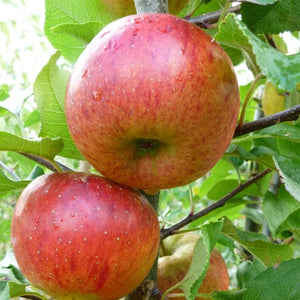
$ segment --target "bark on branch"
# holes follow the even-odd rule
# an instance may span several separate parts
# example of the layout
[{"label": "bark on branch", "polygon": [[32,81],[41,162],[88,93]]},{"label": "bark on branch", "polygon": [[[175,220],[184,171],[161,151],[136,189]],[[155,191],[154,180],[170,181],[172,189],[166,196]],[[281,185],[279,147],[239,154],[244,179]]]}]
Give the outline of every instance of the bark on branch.
[{"label": "bark on branch", "polygon": [[175,231],[180,229],[185,226],[198,219],[201,217],[206,215],[212,211],[225,205],[225,203],[240,192],[259,180],[272,171],[270,169],[266,169],[260,173],[250,179],[244,183],[240,185],[229,193],[219,200],[207,207],[197,213],[188,215],[187,217],[172,226],[168,228],[164,229],[161,230],[161,238],[163,239],[170,235],[172,235]]},{"label": "bark on branch", "polygon": [[254,131],[269,127],[276,124],[287,121],[294,121],[298,119],[300,114],[300,105],[298,105],[293,107],[272,115],[247,123],[246,123],[241,127],[237,127],[235,132],[234,137],[237,137]]}]

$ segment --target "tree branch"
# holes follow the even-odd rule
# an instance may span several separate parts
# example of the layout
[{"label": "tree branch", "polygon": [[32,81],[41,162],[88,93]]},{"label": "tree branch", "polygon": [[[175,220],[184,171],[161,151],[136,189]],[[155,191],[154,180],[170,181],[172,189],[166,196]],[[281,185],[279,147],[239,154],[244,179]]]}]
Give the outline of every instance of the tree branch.
[{"label": "tree branch", "polygon": [[237,127],[234,134],[234,138],[257,130],[272,126],[273,125],[283,122],[288,121],[294,121],[298,119],[300,114],[300,105],[297,105],[293,107],[272,115],[268,116],[262,118],[245,124],[241,127]]},{"label": "tree branch", "polygon": [[250,179],[233,190],[222,198],[216,202],[205,208],[197,213],[188,215],[187,217],[172,226],[168,228],[164,229],[161,230],[161,238],[163,239],[170,235],[172,235],[175,231],[200,218],[201,217],[206,215],[212,211],[225,205],[226,202],[233,197],[257,181],[262,178],[266,175],[271,172],[271,169],[266,169],[260,173]]},{"label": "tree branch", "polygon": [[[193,17],[186,17],[185,19],[189,22],[194,24],[202,28],[206,29],[208,24],[212,24],[217,23],[223,12],[222,10],[217,10],[219,11],[216,11],[204,14],[199,16]],[[239,4],[238,6],[230,7],[226,13],[226,14],[231,13],[239,13],[241,9],[241,7]]]},{"label": "tree branch", "polygon": [[55,162],[55,164],[59,167],[57,167],[53,164],[47,160],[41,157],[34,155],[26,153],[22,153],[20,152],[18,153],[42,165],[50,170],[54,172],[58,172],[62,170],[63,171],[73,171],[73,170],[69,168],[58,162]]},{"label": "tree branch", "polygon": [[16,173],[15,174],[14,170],[11,169],[7,166],[1,161],[0,162],[0,168],[2,168],[10,174],[14,179],[15,180],[20,180],[20,179]]}]

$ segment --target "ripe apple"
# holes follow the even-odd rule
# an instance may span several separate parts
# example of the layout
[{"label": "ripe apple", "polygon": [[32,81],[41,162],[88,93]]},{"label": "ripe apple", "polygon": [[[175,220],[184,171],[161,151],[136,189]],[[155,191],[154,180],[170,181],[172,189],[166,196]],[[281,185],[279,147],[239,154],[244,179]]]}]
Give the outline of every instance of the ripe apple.
[{"label": "ripe apple", "polygon": [[285,109],[285,98],[284,96],[279,94],[275,86],[269,81],[265,84],[265,85],[262,98],[262,107],[265,115],[268,116],[281,111]]},{"label": "ripe apple", "polygon": [[64,173],[54,173],[41,176],[36,179],[25,188],[17,202],[12,220],[12,245],[20,269],[31,283],[57,299],[115,299],[124,296],[142,282],[151,268],[156,258],[159,245],[160,235],[159,223],[155,212],[143,195],[138,192],[99,176],[88,174],[68,172]]},{"label": "ripe apple", "polygon": [[[190,233],[174,235],[169,237],[163,241],[163,250],[160,251],[160,255],[158,262],[158,285],[161,291],[164,292],[168,289],[176,284],[183,279],[188,270],[192,260],[194,247],[199,238],[200,238],[198,234],[191,232]],[[219,290],[229,290],[229,277],[227,268],[224,260],[219,252],[215,248],[211,253],[209,265],[204,279],[198,293],[210,293]],[[174,293],[181,293],[184,291],[177,289],[171,292]],[[180,299],[184,300],[184,297],[175,297],[176,300]],[[206,299],[208,298],[197,297],[198,300]]]},{"label": "ripe apple", "polygon": [[227,148],[235,130],[239,107],[239,89],[231,61],[225,52],[211,37],[198,27],[173,15],[149,13],[125,17],[111,23],[96,36],[83,52],[76,63],[67,85],[65,107],[68,126],[73,140],[86,159],[103,175],[122,184],[144,190],[156,190],[170,188],[187,184],[202,176],[216,164]]},{"label": "ripe apple", "polygon": [[[134,0],[101,0],[101,2],[105,7],[109,13],[113,15],[116,19],[124,17],[129,15],[136,14],[135,3],[134,5]],[[169,5],[169,13],[175,15],[179,13],[186,6],[189,1],[190,0],[169,0],[168,7]]]}]

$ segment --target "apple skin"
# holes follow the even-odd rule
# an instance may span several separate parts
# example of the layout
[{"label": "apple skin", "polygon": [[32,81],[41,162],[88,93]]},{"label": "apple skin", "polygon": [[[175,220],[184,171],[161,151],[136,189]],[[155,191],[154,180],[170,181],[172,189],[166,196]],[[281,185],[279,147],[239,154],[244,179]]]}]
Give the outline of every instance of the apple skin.
[{"label": "apple skin", "polygon": [[285,98],[284,96],[279,94],[275,86],[269,81],[266,82],[264,89],[262,99],[262,107],[265,115],[268,116],[279,112],[285,109]]},{"label": "apple skin", "polygon": [[[198,234],[191,232],[184,234],[180,234],[169,237],[163,241],[164,248],[164,253],[160,252],[160,256],[158,262],[158,271],[157,275],[158,279],[158,285],[161,291],[164,292],[168,289],[176,284],[183,279],[188,270],[192,260],[194,247],[199,238],[200,238]],[[212,250],[210,259],[209,266],[201,286],[198,291],[198,293],[210,293],[219,290],[229,290],[229,277],[227,268],[224,260],[219,252],[215,249]],[[182,293],[182,289],[176,289],[171,293]],[[184,297],[176,297],[175,300],[184,300]],[[197,297],[197,300],[204,300],[208,298]]]},{"label": "apple skin", "polygon": [[[102,0],[100,1],[105,7],[116,19],[124,17],[130,15],[136,14],[135,3],[134,5],[134,0]],[[179,13],[188,4],[189,0],[169,0],[168,7],[169,5],[169,13],[175,15]]]},{"label": "apple skin", "polygon": [[144,196],[135,190],[122,186],[102,177],[89,174],[65,172],[67,173],[54,173],[41,176],[36,179],[25,188],[17,202],[12,220],[12,245],[19,267],[25,276],[31,283],[57,299],[115,299],[124,296],[142,282],[150,270],[157,256],[160,237],[160,230],[157,215]]},{"label": "apple skin", "polygon": [[152,13],[125,17],[113,22],[106,27],[94,38],[81,55],[75,65],[67,86],[65,104],[67,122],[73,140],[83,155],[102,175],[122,184],[144,190],[153,191],[185,185],[206,174],[216,163],[227,149],[235,130],[239,109],[239,89],[231,61],[223,49],[208,35],[198,27],[173,15]]}]

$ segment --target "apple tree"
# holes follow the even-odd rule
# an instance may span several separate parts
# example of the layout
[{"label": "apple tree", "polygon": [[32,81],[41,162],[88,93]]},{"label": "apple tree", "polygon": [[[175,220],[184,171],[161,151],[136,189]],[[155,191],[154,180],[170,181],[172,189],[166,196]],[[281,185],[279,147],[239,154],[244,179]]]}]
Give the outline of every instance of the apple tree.
[{"label": "apple tree", "polygon": [[[58,299],[111,299],[121,295],[129,299],[300,299],[300,58],[300,2],[295,0],[213,0],[165,1],[125,0],[121,1],[91,0],[81,1],[45,0],[41,10],[21,2],[10,0],[1,4],[8,13],[0,23],[1,32],[0,39],[5,42],[1,51],[0,114],[0,299],[51,299],[50,294]],[[70,221],[65,236],[68,240],[62,261],[57,253],[39,259],[40,250],[53,245],[59,239],[56,232],[68,215],[72,217],[80,213],[80,224]],[[103,216],[93,212],[99,209],[97,185],[90,190],[86,177],[112,181],[113,191],[105,190],[109,204]],[[50,289],[36,280],[37,275],[51,280],[55,275],[62,292],[54,286]],[[50,220],[52,231],[43,228],[43,234],[27,233],[26,228],[41,228],[41,215],[45,221]],[[77,225],[86,228],[82,240],[91,237],[89,248],[83,246],[78,240]],[[76,275],[81,291],[73,291],[75,270],[89,275],[82,288],[82,275]],[[149,230],[149,221],[144,214],[144,204],[150,212],[152,222],[160,225],[160,230]],[[70,178],[84,177],[79,186],[73,182],[63,187],[65,173]],[[78,213],[63,196],[81,199]],[[127,243],[118,248],[120,238],[119,229],[130,238],[130,249]],[[56,210],[46,206],[54,203],[54,196],[62,217],[51,220]],[[80,261],[75,261],[74,254],[83,250],[89,249],[94,258],[78,255]],[[61,178],[51,185],[50,198],[45,183],[50,177]],[[115,233],[114,244],[106,242],[108,229]],[[95,285],[92,279],[100,277],[96,294],[89,292]],[[105,136],[120,129],[123,135],[110,135],[115,139],[105,140]],[[151,264],[139,255],[150,250]],[[125,278],[124,295],[116,281]],[[123,189],[129,192],[126,201],[119,195]],[[160,283],[161,274],[166,274],[161,280],[172,284],[165,288]],[[94,47],[99,36],[104,41],[100,48]],[[170,127],[175,141],[171,147],[169,143]],[[98,268],[99,260],[108,262],[105,268]],[[177,71],[173,80],[169,78],[168,70]],[[177,44],[180,36],[184,36],[184,47]],[[129,273],[125,265],[134,267],[138,271]],[[26,204],[32,193],[36,202]],[[113,287],[100,293],[101,285]],[[136,105],[142,99],[151,106]],[[62,272],[54,269],[59,265],[65,266]],[[125,216],[122,222],[115,221],[120,215]],[[119,79],[130,73],[126,82]],[[113,202],[120,197],[122,206]],[[34,244],[29,241],[36,237],[39,242]],[[103,52],[93,61],[93,54]],[[153,221],[153,207],[158,218]],[[119,155],[113,155],[112,149],[117,149]],[[97,234],[99,227],[106,234]],[[27,268],[33,271],[25,277]],[[147,31],[142,27],[147,22]],[[131,140],[125,139],[128,132]]]}]

